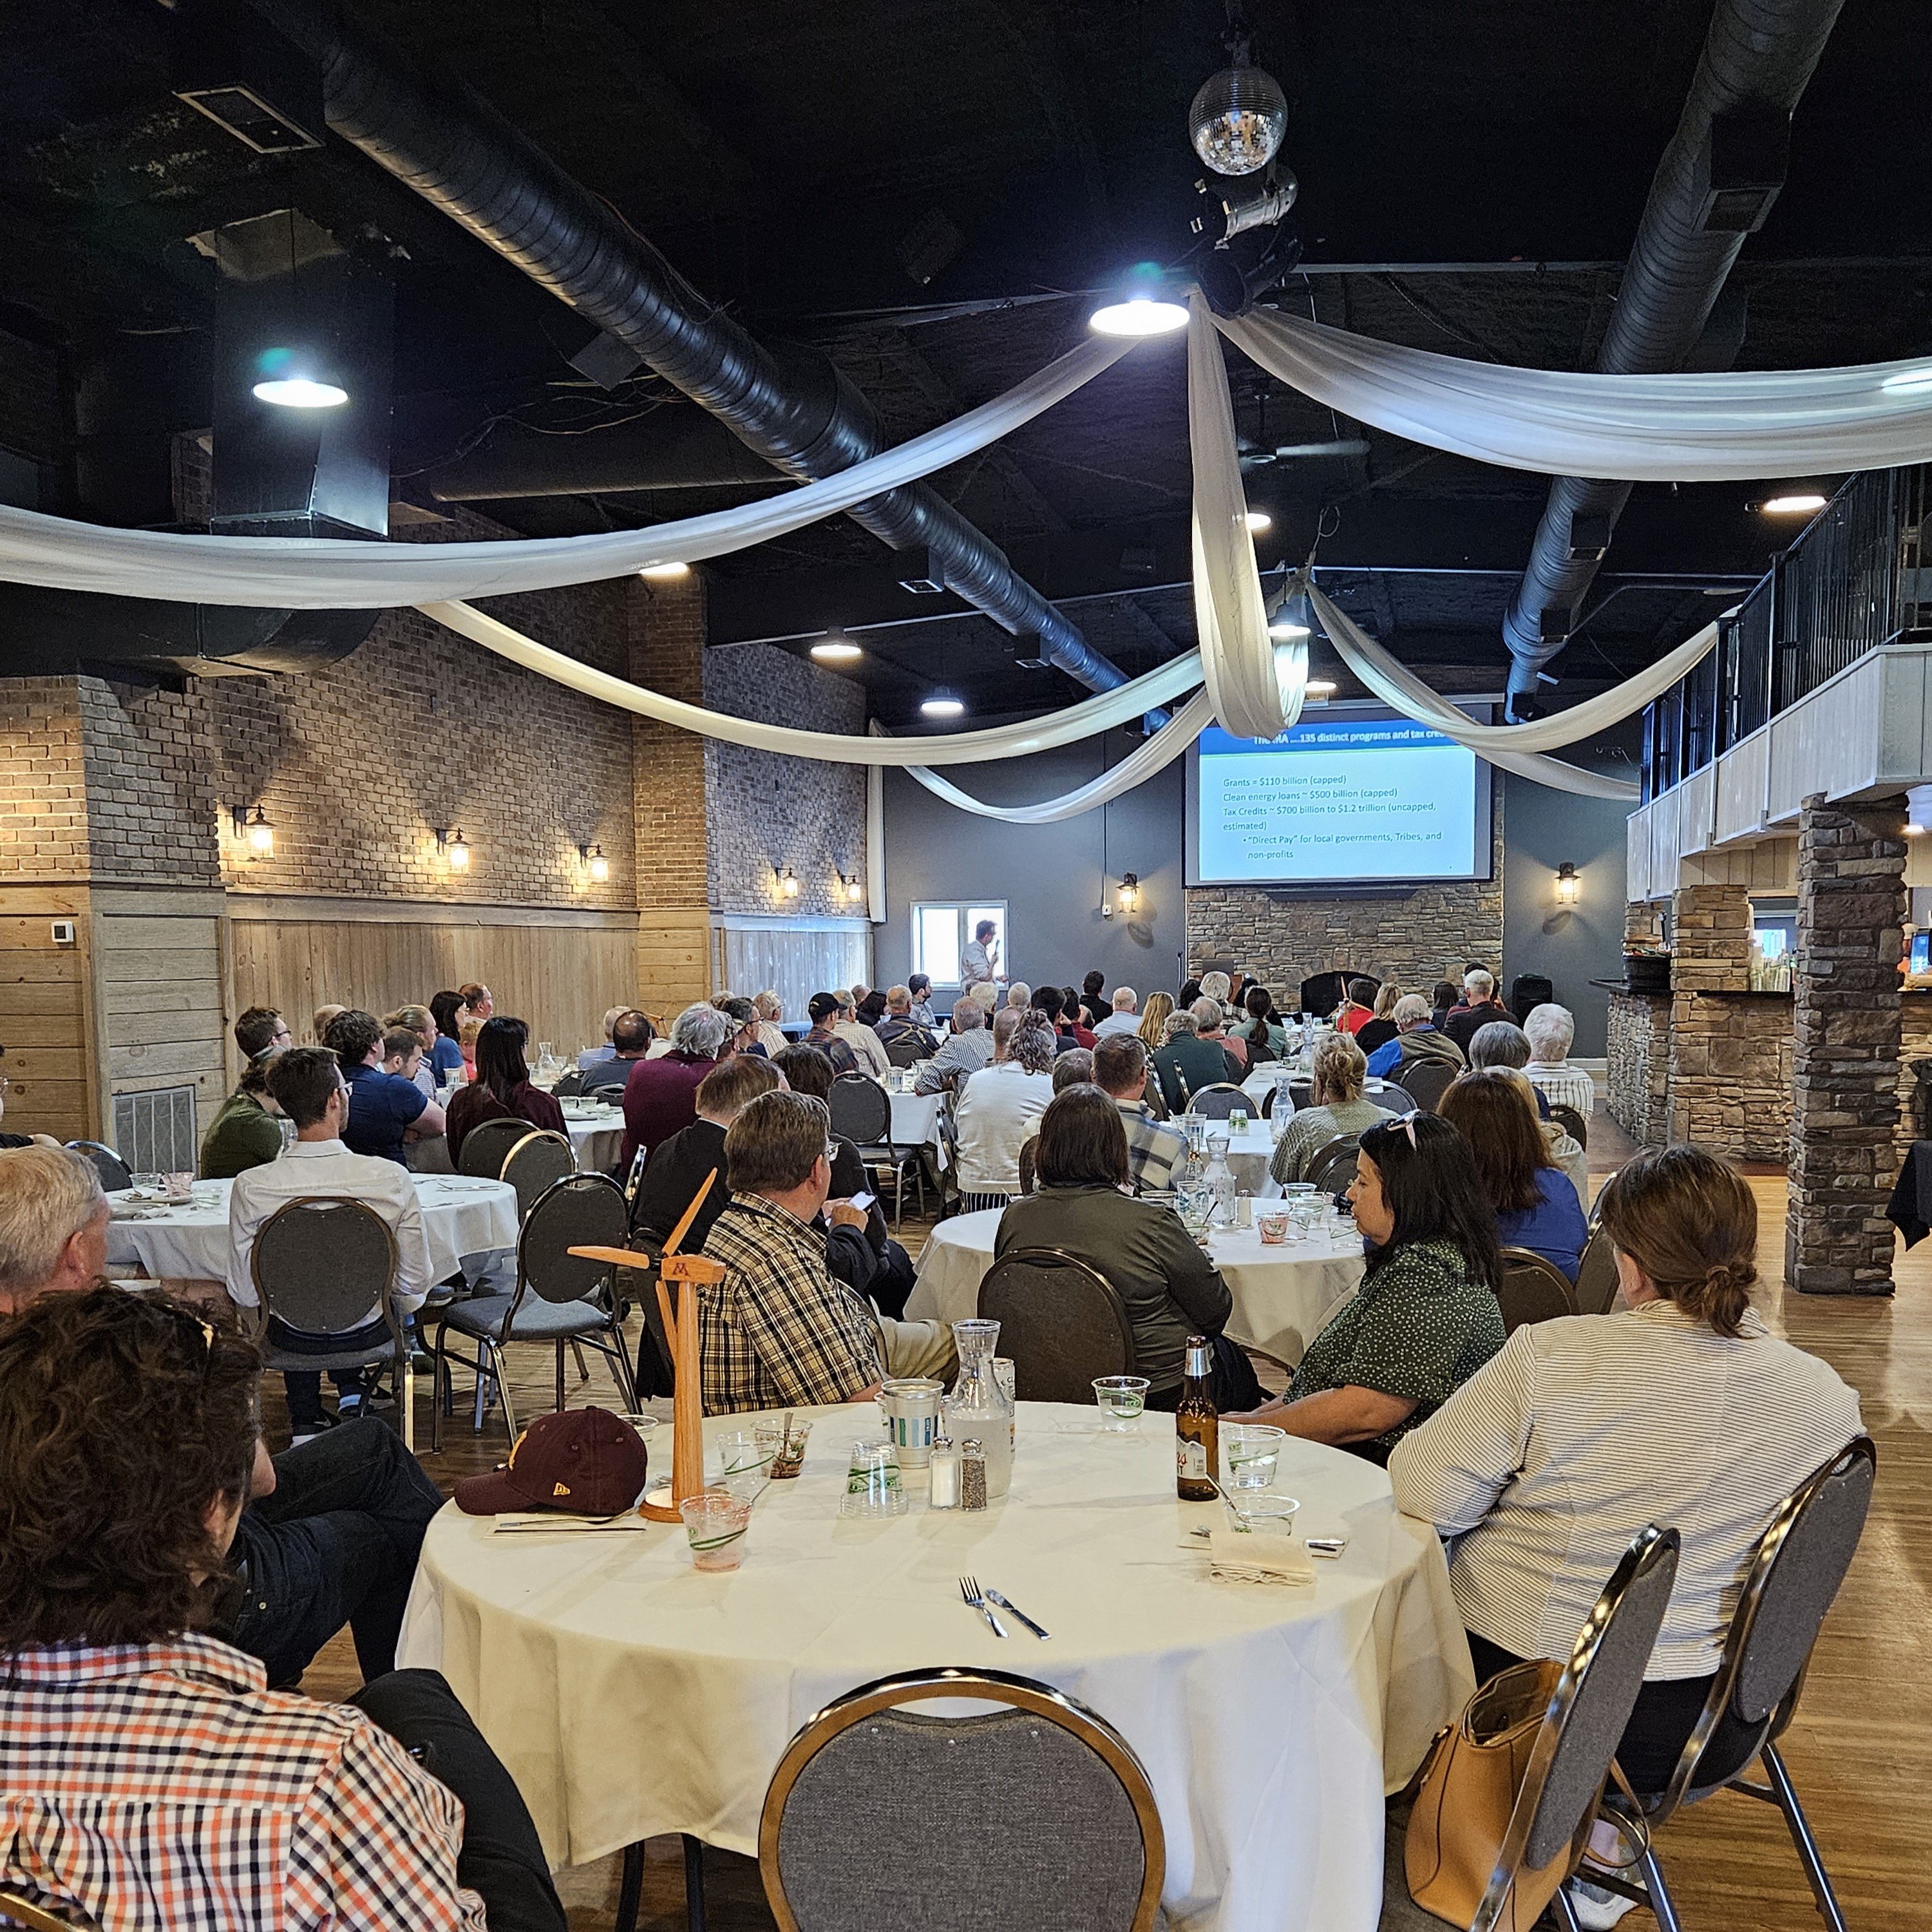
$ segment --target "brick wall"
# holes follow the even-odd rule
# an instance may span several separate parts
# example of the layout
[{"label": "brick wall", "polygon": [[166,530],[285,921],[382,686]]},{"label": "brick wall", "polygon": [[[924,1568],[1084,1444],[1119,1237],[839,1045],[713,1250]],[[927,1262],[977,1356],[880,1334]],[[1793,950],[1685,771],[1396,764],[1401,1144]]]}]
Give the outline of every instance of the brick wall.
[{"label": "brick wall", "polygon": [[1263,892],[1236,887],[1199,887],[1186,892],[1186,950],[1190,973],[1198,974],[1208,960],[1232,958],[1277,993],[1292,993],[1302,979],[1324,970],[1348,966],[1426,994],[1439,978],[1460,983],[1466,962],[1478,958],[1500,971],[1503,945],[1503,789],[1497,788],[1493,824],[1492,878],[1487,882],[1450,884],[1363,898],[1274,898]]},{"label": "brick wall", "polygon": [[0,815],[0,880],[70,879],[86,874],[88,820],[79,680],[70,677],[0,679],[0,794],[6,804]]},{"label": "brick wall", "polygon": [[83,734],[91,876],[97,881],[211,886],[220,882],[207,707],[194,689],[184,694],[83,676],[76,680]]},{"label": "brick wall", "polygon": [[[704,742],[706,796],[709,802],[708,890],[711,910],[726,913],[786,912],[821,916],[852,913],[839,888],[839,877],[865,876],[866,779],[862,766],[796,759],[708,739]],[[772,646],[747,646],[706,652],[703,668],[704,701],[710,709],[806,730],[857,734],[865,730],[866,694],[860,685]],[[779,897],[774,871],[790,866],[801,886],[795,901]]]}]

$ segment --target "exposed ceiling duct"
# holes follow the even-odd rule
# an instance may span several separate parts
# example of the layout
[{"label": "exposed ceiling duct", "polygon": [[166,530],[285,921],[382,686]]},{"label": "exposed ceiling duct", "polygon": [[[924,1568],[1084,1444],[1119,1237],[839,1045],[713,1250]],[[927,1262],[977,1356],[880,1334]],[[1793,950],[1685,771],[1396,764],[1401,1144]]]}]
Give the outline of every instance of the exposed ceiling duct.
[{"label": "exposed ceiling duct", "polygon": [[[885,446],[881,428],[868,405],[821,353],[762,344],[704,298],[610,208],[564,172],[489,106],[459,83],[424,76],[394,48],[323,0],[254,0],[257,10],[319,64],[328,127],[619,341],[636,350],[654,370],[719,419],[748,448],[790,478],[811,480],[836,473]],[[1090,690],[1112,689],[1126,675],[1016,572],[1002,551],[928,486],[922,483],[870,499],[847,514],[897,550],[920,550],[944,568],[945,586],[1013,634],[1039,638],[1040,655]]]},{"label": "exposed ceiling duct", "polygon": [[[1843,0],[1718,0],[1681,119],[1655,175],[1596,366],[1603,374],[1669,374],[1687,366],[1748,234],[1761,224],[1783,181],[1785,130],[1837,20]],[[1570,634],[1633,485],[1567,477],[1553,481],[1522,580],[1503,626],[1512,661],[1508,687],[1510,715]]]}]

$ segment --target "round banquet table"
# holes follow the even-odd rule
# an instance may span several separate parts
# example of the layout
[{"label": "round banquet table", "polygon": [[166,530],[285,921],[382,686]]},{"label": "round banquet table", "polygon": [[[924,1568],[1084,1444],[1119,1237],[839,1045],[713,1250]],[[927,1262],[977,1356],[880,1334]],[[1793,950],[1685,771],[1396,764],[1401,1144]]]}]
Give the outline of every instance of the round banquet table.
[{"label": "round banquet table", "polygon": [[[1126,1436],[1101,1435],[1093,1410],[1021,1402],[1012,1493],[982,1515],[929,1513],[916,1486],[907,1516],[878,1522],[837,1520],[850,1442],[878,1430],[871,1406],[818,1411],[802,1478],[767,1487],[755,1506],[740,1570],[709,1575],[693,1569],[681,1528],[495,1535],[492,1522],[446,1508],[428,1532],[397,1662],[442,1671],[524,1794],[551,1860],[580,1864],[647,1837],[679,1832],[751,1856],[766,1785],[790,1738],[818,1708],[886,1674],[930,1666],[989,1666],[1042,1680],[1082,1701],[1123,1731],[1150,1777],[1166,1837],[1168,1923],[1192,1932],[1373,1932],[1381,1912],[1384,1793],[1400,1789],[1474,1688],[1466,1646],[1434,1532],[1394,1510],[1386,1472],[1359,1457],[1289,1438],[1276,1486],[1300,1498],[1305,1533],[1346,1534],[1348,1550],[1298,1588],[1216,1582],[1188,1529],[1221,1520],[1222,1507],[1177,1502],[1172,1419],[1150,1414]],[[1053,1634],[1041,1643],[1012,1623],[1002,1641],[959,1598],[961,1574],[1004,1592]],[[746,1426],[736,1415],[712,1419],[706,1432]]]},{"label": "round banquet table", "polygon": [[[625,1122],[621,1107],[567,1100],[560,1103],[566,1110],[566,1127],[579,1172],[611,1173],[621,1154]],[[409,1144],[406,1150],[408,1166],[417,1173],[447,1174],[454,1172],[446,1136],[438,1135]]]},{"label": "round banquet table", "polygon": [[[1214,1231],[1208,1250],[1228,1288],[1233,1307],[1225,1330],[1230,1337],[1292,1366],[1335,1306],[1354,1291],[1364,1272],[1360,1238],[1349,1229],[1340,1238],[1266,1247],[1253,1228]],[[991,1209],[950,1218],[935,1226],[918,1261],[916,1284],[904,1310],[908,1318],[955,1321],[976,1315],[980,1283],[992,1263],[1001,1209]]]},{"label": "round banquet table", "polygon": [[908,1150],[938,1144],[936,1123],[942,1096],[895,1092],[890,1094],[892,1140],[896,1147]]},{"label": "round banquet table", "polygon": [[[151,1277],[226,1280],[229,1262],[228,1205],[232,1181],[196,1181],[192,1204],[184,1207],[140,1210],[140,1219],[122,1217],[129,1202],[124,1191],[107,1196],[113,1215],[107,1233],[106,1256],[110,1271],[130,1272],[137,1264]],[[416,1173],[415,1180],[430,1253],[432,1281],[442,1281],[458,1270],[463,1257],[515,1246],[518,1227],[516,1192],[505,1182]]]}]

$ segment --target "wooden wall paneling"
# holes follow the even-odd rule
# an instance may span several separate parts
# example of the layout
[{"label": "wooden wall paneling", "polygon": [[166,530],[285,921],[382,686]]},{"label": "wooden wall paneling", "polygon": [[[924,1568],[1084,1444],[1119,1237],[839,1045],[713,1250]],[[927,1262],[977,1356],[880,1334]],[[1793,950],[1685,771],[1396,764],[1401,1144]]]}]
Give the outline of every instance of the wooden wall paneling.
[{"label": "wooden wall paneling", "polygon": [[228,1025],[220,956],[223,895],[218,891],[101,888],[93,894],[97,911],[98,1037],[104,1049],[110,1092],[115,1095],[192,1084],[198,1121],[203,1131],[229,1089],[227,1058],[224,1042]]},{"label": "wooden wall paneling", "polygon": [[[98,1114],[89,1076],[90,955],[88,895],[85,888],[0,887],[0,1045],[5,1046],[4,1072],[12,1084],[5,1100],[4,1120],[8,1132],[48,1133],[63,1140],[91,1136]],[[72,946],[56,946],[52,937],[53,920],[73,919],[76,937]]]}]

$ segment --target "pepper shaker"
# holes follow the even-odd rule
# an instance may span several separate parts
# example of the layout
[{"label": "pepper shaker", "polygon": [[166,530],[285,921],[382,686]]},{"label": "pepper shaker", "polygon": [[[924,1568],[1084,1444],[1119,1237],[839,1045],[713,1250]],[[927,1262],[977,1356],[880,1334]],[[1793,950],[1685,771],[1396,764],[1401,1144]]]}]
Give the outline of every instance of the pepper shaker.
[{"label": "pepper shaker", "polygon": [[930,1452],[928,1508],[935,1510],[955,1510],[961,1507],[961,1454],[950,1437],[941,1436],[934,1441]]},{"label": "pepper shaker", "polygon": [[983,1511],[988,1508],[988,1484],[986,1460],[982,1441],[974,1438],[964,1441],[960,1452],[959,1507],[962,1511]]}]

